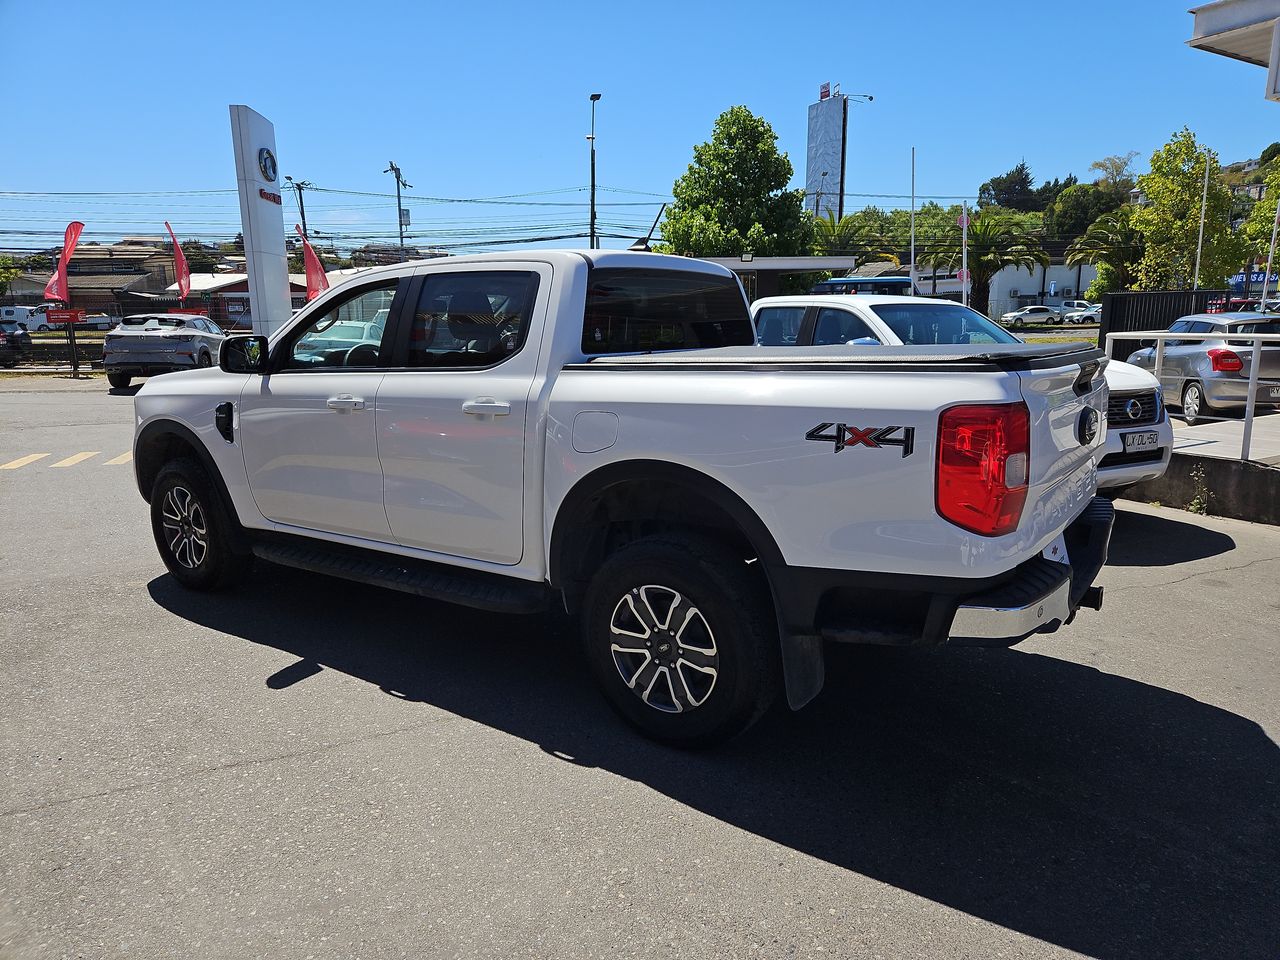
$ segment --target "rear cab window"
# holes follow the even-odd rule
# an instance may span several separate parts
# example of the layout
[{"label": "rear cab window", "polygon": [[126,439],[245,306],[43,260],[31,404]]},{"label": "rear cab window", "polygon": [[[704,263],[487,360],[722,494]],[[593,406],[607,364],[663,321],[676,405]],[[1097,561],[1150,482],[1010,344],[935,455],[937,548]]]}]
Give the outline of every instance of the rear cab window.
[{"label": "rear cab window", "polygon": [[742,290],[734,277],[689,271],[612,268],[593,268],[589,276],[581,350],[588,355],[649,352],[755,344],[755,336]]}]

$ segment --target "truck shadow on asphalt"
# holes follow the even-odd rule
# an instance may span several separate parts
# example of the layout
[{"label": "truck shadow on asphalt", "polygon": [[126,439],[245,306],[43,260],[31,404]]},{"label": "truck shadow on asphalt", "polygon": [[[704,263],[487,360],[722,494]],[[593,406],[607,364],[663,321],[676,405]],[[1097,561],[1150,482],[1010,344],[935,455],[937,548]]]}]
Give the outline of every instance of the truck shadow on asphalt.
[{"label": "truck shadow on asphalt", "polygon": [[871,651],[837,648],[829,655],[827,687],[821,697],[800,714],[777,710],[742,739],[714,752],[687,753],[656,746],[625,729],[595,693],[562,619],[498,617],[353,584],[343,585],[344,604],[318,611],[316,598],[329,585],[313,576],[263,565],[253,583],[216,597],[186,592],[166,575],[148,585],[155,602],[184,620],[292,654],[300,661],[269,677],[244,678],[283,691],[326,668],[360,678],[413,707],[422,702],[534,743],[563,761],[600,768],[646,785],[702,813],[808,855],[1045,941],[1099,958],[1275,957],[1280,929],[1280,750],[1253,721],[1178,693],[1046,656],[1002,650]]},{"label": "truck shadow on asphalt", "polygon": [[1106,565],[1134,567],[1169,566],[1220,555],[1236,548],[1235,540],[1225,533],[1200,526],[1190,520],[1177,519],[1177,510],[1165,510],[1159,516],[1120,508],[1116,510],[1115,523]]}]

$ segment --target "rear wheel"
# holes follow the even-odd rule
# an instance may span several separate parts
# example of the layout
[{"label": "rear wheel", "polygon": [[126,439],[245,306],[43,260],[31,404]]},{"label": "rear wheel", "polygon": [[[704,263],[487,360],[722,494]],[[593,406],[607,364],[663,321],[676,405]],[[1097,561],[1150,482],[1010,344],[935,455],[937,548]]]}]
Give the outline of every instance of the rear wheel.
[{"label": "rear wheel", "polygon": [[610,705],[630,724],[652,739],[683,746],[704,746],[727,740],[751,726],[775,699],[780,686],[779,651],[774,615],[766,600],[768,588],[742,558],[715,541],[676,534],[648,537],[623,546],[604,561],[588,589],[583,612],[583,641],[592,672]]},{"label": "rear wheel", "polygon": [[128,387],[131,382],[131,376],[127,374],[117,373],[108,373],[107,377],[110,387],[117,389],[123,389]]},{"label": "rear wheel", "polygon": [[209,368],[212,364],[211,355],[206,351],[202,351],[197,358],[197,367],[202,368]]},{"label": "rear wheel", "polygon": [[37,328],[38,332],[49,332],[51,328],[50,328],[48,324],[40,324]]},{"label": "rear wheel", "polygon": [[1188,426],[1202,422],[1208,410],[1208,405],[1204,398],[1202,386],[1197,382],[1193,381],[1184,386],[1181,402],[1183,419]]},{"label": "rear wheel", "polygon": [[212,482],[199,464],[192,459],[179,459],[166,464],[157,476],[151,495],[151,518],[154,538],[164,563],[174,577],[186,587],[197,590],[212,590],[235,583],[246,574],[252,565],[252,555],[236,548],[233,521],[224,507]]}]

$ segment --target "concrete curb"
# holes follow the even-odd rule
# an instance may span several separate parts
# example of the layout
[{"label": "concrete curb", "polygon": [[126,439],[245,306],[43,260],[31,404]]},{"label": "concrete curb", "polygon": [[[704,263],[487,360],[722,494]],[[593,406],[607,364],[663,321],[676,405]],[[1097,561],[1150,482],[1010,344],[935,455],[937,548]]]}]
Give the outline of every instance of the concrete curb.
[{"label": "concrete curb", "polygon": [[1203,469],[1203,486],[1209,493],[1208,511],[1210,515],[1275,525],[1280,525],[1280,468],[1254,462],[1193,455],[1174,451],[1167,473],[1157,480],[1147,481],[1124,490],[1120,495],[1125,499],[1143,502],[1159,501],[1162,505],[1184,508],[1197,497],[1197,480],[1191,474],[1195,468]]}]

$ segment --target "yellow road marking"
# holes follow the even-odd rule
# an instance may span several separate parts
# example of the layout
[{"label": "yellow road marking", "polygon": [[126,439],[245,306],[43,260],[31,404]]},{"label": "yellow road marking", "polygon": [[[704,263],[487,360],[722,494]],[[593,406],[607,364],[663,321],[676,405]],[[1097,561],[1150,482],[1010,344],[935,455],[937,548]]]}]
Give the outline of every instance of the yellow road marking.
[{"label": "yellow road marking", "polygon": [[31,464],[50,455],[46,453],[39,453],[22,457],[1,465],[0,470],[13,470]]},{"label": "yellow road marking", "polygon": [[106,461],[104,465],[118,465],[128,463],[132,460],[132,451],[126,452],[110,460]]},{"label": "yellow road marking", "polygon": [[98,455],[99,451],[92,451],[78,453],[51,465],[53,467],[68,467],[73,466],[93,457]]}]

